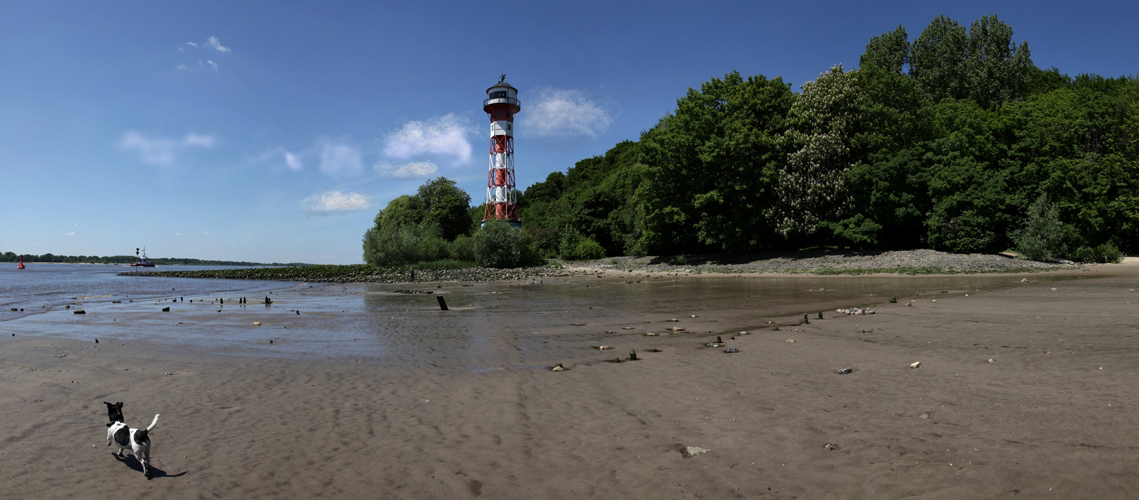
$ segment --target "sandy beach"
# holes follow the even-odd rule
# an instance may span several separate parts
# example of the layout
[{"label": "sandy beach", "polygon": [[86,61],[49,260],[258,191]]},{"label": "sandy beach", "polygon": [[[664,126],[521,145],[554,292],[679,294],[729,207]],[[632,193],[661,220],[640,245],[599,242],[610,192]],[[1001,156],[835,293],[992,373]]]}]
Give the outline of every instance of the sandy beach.
[{"label": "sandy beach", "polygon": [[[850,316],[807,302],[801,313],[761,317],[714,297],[681,297],[666,310],[634,311],[578,312],[616,333],[600,339],[614,350],[590,350],[595,339],[583,339],[572,357],[554,349],[540,357],[543,366],[527,366],[515,345],[488,345],[485,352],[501,352],[501,368],[476,371],[355,354],[274,356],[265,344],[205,349],[188,342],[157,342],[105,329],[100,341],[26,334],[0,337],[0,413],[7,429],[0,457],[0,498],[937,498],[1134,498],[1139,496],[1139,384],[1139,265],[1132,263],[1054,273],[1064,279],[1049,281],[1025,274],[1029,282],[997,290],[959,289],[890,298],[877,296],[849,305],[870,306],[876,314]],[[152,437],[155,478],[147,481],[133,457],[119,461],[105,444],[107,413],[101,401],[123,401],[127,423],[138,428],[162,413]],[[573,303],[579,307],[600,291],[620,286],[617,275],[597,281]],[[535,330],[534,336],[555,335],[548,319],[535,314],[516,328]],[[718,335],[738,354],[704,346]],[[711,451],[687,458],[681,451],[690,445]],[[560,373],[546,369],[556,360],[571,369]],[[604,362],[627,357],[634,348],[639,361]]]}]

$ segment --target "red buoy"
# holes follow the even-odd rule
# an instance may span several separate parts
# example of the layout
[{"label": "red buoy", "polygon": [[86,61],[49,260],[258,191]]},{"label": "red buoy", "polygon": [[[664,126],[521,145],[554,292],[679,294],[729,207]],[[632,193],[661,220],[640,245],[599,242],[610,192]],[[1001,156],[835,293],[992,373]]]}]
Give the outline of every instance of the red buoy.
[{"label": "red buoy", "polygon": [[23,263],[22,257],[21,255],[18,267],[18,269],[25,269],[25,267]]}]

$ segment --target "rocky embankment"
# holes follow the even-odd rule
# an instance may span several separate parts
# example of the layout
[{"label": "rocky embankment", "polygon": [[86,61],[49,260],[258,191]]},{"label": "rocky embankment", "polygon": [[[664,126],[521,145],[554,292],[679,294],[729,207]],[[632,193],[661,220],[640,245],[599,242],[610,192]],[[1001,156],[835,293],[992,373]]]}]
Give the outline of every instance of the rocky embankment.
[{"label": "rocky embankment", "polygon": [[[188,271],[131,271],[118,274],[122,276],[149,276],[224,279],[248,279],[304,282],[349,283],[363,282],[372,283],[405,283],[411,281],[410,267],[378,267],[366,265],[314,265],[311,266]],[[415,269],[415,281],[430,282],[473,282],[518,280],[594,274],[598,271],[573,270],[552,266],[510,269],[472,268],[439,270]]]},{"label": "rocky embankment", "polygon": [[1074,268],[1071,264],[1046,263],[1013,258],[994,254],[955,254],[925,249],[917,250],[878,252],[812,252],[656,257],[618,257],[576,264],[574,269],[589,269],[675,273],[803,273],[829,275],[834,274],[871,274],[875,273],[920,274],[1016,273]]},{"label": "rocky embankment", "polygon": [[[662,257],[619,257],[572,263],[567,267],[557,265],[514,269],[471,268],[440,270],[415,269],[415,281],[430,282],[476,282],[518,280],[590,275],[607,271],[694,274],[713,273],[856,274],[888,273],[899,274],[948,274],[1032,272],[1074,268],[1071,264],[1043,263],[990,254],[954,254],[929,250],[881,252],[813,252]],[[410,281],[410,267],[377,267],[365,265],[316,265],[312,266],[192,271],[126,271],[120,276],[151,276],[226,279],[248,279],[305,282],[346,283],[405,283]]]}]

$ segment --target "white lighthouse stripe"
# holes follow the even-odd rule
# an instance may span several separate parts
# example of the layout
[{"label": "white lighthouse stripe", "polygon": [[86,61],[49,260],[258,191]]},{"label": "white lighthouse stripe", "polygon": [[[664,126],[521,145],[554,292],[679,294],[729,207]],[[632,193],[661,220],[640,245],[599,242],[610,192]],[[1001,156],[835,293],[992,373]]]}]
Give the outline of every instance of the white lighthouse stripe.
[{"label": "white lighthouse stripe", "polygon": [[491,122],[490,132],[491,130],[491,136],[512,136],[513,134],[511,122],[503,120]]}]

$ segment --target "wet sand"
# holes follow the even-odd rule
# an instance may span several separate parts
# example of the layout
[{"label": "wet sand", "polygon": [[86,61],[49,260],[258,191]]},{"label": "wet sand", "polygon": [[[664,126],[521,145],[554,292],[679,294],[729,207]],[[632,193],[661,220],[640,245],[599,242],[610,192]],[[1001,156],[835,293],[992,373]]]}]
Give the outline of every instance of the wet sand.
[{"label": "wet sand", "polygon": [[[283,498],[315,496],[345,498],[585,498],[962,498],[1131,498],[1138,497],[1139,385],[1139,285],[1139,265],[1098,266],[1096,274],[1070,272],[1063,281],[1039,281],[983,293],[962,290],[902,297],[892,305],[879,296],[849,305],[874,305],[874,316],[845,316],[831,311],[800,326],[801,315],[760,316],[717,295],[682,297],[660,309],[621,312],[602,308],[581,327],[537,314],[513,327],[535,329],[535,344],[577,328],[638,327],[623,332],[685,330],[652,337],[626,333],[577,340],[573,357],[556,347],[526,358],[518,344],[493,340],[478,348],[499,368],[475,370],[457,354],[441,353],[442,363],[398,362],[381,355],[357,355],[349,348],[328,356],[313,348],[276,356],[265,342],[238,341],[228,345],[146,340],[140,333],[103,333],[99,344],[70,335],[0,337],[0,414],[8,430],[0,455],[0,496],[14,498]],[[132,457],[120,462],[105,445],[106,411],[101,401],[123,401],[127,423],[139,427],[161,412],[153,437],[154,480],[145,480]],[[567,300],[578,308],[620,286],[614,279],[574,293]],[[572,369],[558,373],[526,365],[556,357]],[[717,334],[740,353],[704,347]],[[602,359],[627,356],[635,348],[641,360],[616,364]],[[688,459],[679,451],[687,445],[712,450]],[[615,347],[607,352],[587,348],[600,341]],[[732,339],[730,332],[747,328],[752,333]],[[825,299],[801,307],[814,312]]]}]

